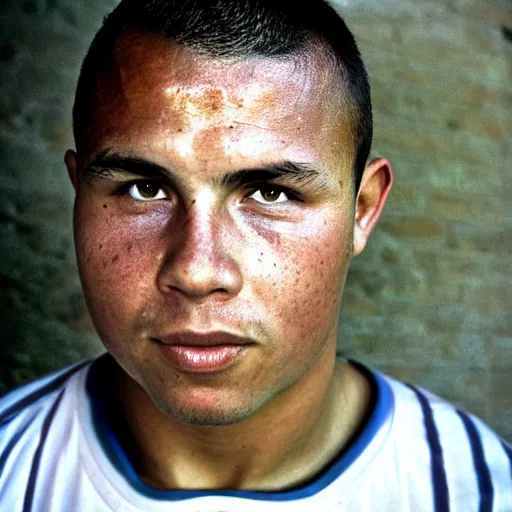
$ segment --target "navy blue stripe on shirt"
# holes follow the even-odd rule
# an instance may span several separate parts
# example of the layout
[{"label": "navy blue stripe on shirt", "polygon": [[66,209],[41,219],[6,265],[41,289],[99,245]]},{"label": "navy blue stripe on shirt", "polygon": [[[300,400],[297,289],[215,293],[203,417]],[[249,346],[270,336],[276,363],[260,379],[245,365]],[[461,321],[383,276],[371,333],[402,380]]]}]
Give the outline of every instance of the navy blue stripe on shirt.
[{"label": "navy blue stripe on shirt", "polygon": [[501,442],[502,446],[509,460],[510,469],[511,477],[512,479],[512,449],[506,442],[502,441]]},{"label": "navy blue stripe on shirt", "polygon": [[25,423],[21,429],[15,433],[15,434],[8,443],[0,457],[0,479],[10,454],[14,448],[25,432],[37,415],[37,410]]},{"label": "navy blue stripe on shirt", "polygon": [[449,512],[450,508],[449,501],[449,492],[442,448],[437,427],[433,415],[432,409],[425,395],[412,385],[408,384],[406,385],[416,394],[422,411],[427,440],[429,446],[431,457],[431,476],[433,488],[434,508],[435,512]]},{"label": "navy blue stripe on shirt", "polygon": [[38,446],[36,450],[33,458],[24,500],[23,512],[31,512],[37,476],[42,455],[49,429],[65,390],[63,389],[59,394],[52,406],[44,421],[41,432],[41,435]]},{"label": "navy blue stripe on shirt", "polygon": [[479,512],[492,512],[494,496],[494,491],[489,468],[486,462],[482,444],[477,430],[471,418],[465,413],[461,411],[456,411],[462,421],[468,437],[471,449],[475,471],[479,488],[480,496]]},{"label": "navy blue stripe on shirt", "polygon": [[89,363],[85,361],[74,366],[57,377],[42,387],[18,401],[3,412],[0,416],[0,427],[7,423],[15,416],[15,414],[25,407],[33,403],[43,396],[54,391],[63,385],[66,380],[73,374]]}]

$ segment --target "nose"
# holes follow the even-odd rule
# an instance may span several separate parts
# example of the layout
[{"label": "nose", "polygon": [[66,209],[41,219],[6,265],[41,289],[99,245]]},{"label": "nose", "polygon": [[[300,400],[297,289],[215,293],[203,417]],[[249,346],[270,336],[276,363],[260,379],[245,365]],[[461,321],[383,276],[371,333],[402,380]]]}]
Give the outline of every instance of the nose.
[{"label": "nose", "polygon": [[236,235],[230,225],[227,214],[219,213],[214,206],[206,200],[202,201],[198,198],[183,216],[170,226],[166,235],[167,250],[158,277],[158,287],[164,293],[176,292],[194,300],[201,300],[213,296],[221,300],[236,296],[242,288],[242,275],[240,267],[233,255],[234,239]]}]

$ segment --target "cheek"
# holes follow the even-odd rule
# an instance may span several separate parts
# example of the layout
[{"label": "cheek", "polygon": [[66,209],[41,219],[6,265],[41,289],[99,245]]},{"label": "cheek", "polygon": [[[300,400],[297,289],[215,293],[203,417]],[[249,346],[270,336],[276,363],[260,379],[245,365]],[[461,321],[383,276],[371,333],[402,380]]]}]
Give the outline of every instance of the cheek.
[{"label": "cheek", "polygon": [[161,259],[159,252],[159,242],[162,229],[156,222],[143,224],[135,217],[128,219],[115,214],[114,209],[106,202],[91,215],[90,210],[85,207],[77,211],[75,226],[77,258],[86,294],[95,298],[90,302],[93,307],[124,308],[130,309],[135,307],[139,296],[148,288],[150,282],[154,282],[156,270]]},{"label": "cheek", "polygon": [[317,230],[314,236],[299,238],[281,236],[269,238],[268,250],[260,252],[257,265],[261,270],[254,278],[253,288],[256,295],[273,309],[267,313],[276,319],[276,328],[282,331],[279,335],[302,340],[324,337],[331,331],[337,319],[342,289],[351,256],[351,239],[347,230]]}]

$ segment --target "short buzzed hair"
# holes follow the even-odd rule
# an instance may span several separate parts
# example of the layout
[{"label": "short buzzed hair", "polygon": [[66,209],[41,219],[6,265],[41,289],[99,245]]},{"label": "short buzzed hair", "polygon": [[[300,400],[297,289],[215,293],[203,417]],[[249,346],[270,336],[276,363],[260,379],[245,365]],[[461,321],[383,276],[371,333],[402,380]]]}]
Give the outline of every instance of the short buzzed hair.
[{"label": "short buzzed hair", "polygon": [[333,62],[348,96],[350,108],[355,154],[353,173],[355,186],[357,192],[371,147],[373,126],[370,87],[367,74],[354,38],[343,20],[325,0],[192,0],[124,0],[105,18],[102,26],[96,35],[83,62],[78,82],[73,112],[73,125],[75,140],[78,149],[80,139],[89,125],[93,102],[93,94],[97,80],[111,65],[116,46],[126,29],[135,29],[143,33],[160,34],[172,41],[196,52],[217,59],[241,59],[253,57],[277,58],[305,54],[315,47],[321,48]]}]

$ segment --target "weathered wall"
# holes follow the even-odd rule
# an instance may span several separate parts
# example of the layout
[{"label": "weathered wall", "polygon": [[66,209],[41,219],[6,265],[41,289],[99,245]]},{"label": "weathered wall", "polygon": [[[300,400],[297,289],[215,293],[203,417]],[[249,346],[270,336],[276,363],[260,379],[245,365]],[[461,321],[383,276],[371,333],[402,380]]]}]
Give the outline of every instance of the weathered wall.
[{"label": "weathered wall", "polygon": [[372,79],[376,130],[373,153],[389,156],[395,171],[395,185],[380,225],[363,256],[355,261],[346,294],[342,328],[343,350],[407,381],[419,383],[483,417],[508,439],[512,439],[512,239],[511,180],[512,146],[512,2],[498,0],[346,0],[339,3],[360,44]]},{"label": "weathered wall", "polygon": [[[338,0],[336,4],[357,36],[373,83],[376,132],[373,153],[390,157],[397,179],[384,216],[365,253],[354,262],[345,296],[340,339],[340,353],[362,360],[397,377],[423,385],[480,415],[508,439],[512,439],[512,323],[511,232],[512,220],[509,197],[512,187],[507,171],[512,159],[512,107],[511,76],[512,54],[512,4],[507,0]],[[1,3],[0,14],[0,264],[2,339],[0,353],[1,391],[62,365],[101,350],[84,309],[74,262],[71,232],[72,193],[62,161],[63,152],[72,145],[70,117],[73,90],[81,58],[103,15],[115,4],[115,0],[14,0]]]}]

